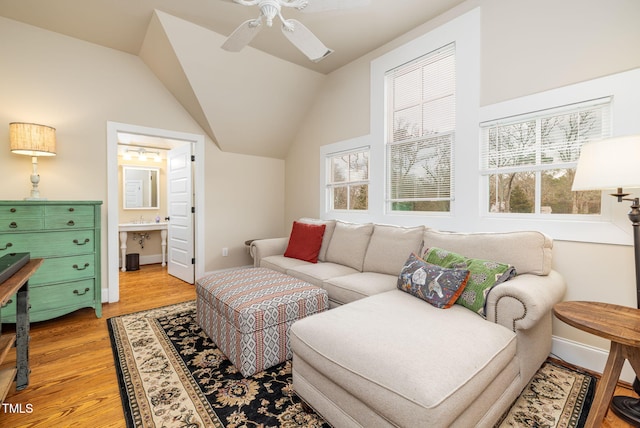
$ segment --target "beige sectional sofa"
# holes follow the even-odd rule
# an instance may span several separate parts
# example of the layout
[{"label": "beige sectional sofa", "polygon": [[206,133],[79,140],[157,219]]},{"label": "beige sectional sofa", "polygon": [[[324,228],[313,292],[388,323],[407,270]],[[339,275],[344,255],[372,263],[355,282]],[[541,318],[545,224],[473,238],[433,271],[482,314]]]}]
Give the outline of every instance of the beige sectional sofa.
[{"label": "beige sectional sofa", "polygon": [[[301,222],[326,224],[317,264],[283,256],[289,237],[254,241],[251,246],[255,265],[281,271],[321,287],[328,291],[331,310],[296,322],[289,333],[293,355],[293,385],[297,393],[335,427],[405,427],[492,426],[510,406],[549,354],[551,346],[551,309],[564,295],[565,285],[561,276],[551,268],[552,240],[540,232],[485,233],[471,234],[447,233],[425,227],[405,228],[395,226],[300,219]],[[458,304],[442,310],[397,288],[398,277],[410,253],[420,254],[429,247],[442,248],[468,257],[508,263],[515,267],[517,276],[492,288],[486,299],[485,312],[481,315]]]}]

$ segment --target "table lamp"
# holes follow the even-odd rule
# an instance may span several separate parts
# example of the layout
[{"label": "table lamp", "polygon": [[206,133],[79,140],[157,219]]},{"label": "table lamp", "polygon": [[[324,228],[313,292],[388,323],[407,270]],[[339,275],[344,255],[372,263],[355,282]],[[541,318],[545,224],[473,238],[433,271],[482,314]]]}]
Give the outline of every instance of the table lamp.
[{"label": "table lamp", "polygon": [[[631,201],[631,209],[628,215],[633,227],[636,287],[636,307],[640,310],[640,198],[627,198],[630,193],[623,193],[623,188],[640,188],[640,135],[611,138],[587,143],[582,147],[572,188],[573,191],[584,190],[596,190],[615,189],[615,193],[610,193],[620,201]],[[619,396],[613,398],[611,405],[612,410],[620,417],[636,426],[640,426],[640,398]],[[636,393],[640,394],[640,382],[636,376],[633,386]]]},{"label": "table lamp", "polygon": [[32,156],[32,164],[33,168],[30,178],[32,185],[30,196],[24,200],[42,200],[47,198],[41,198],[38,187],[40,177],[37,171],[37,156],[56,156],[56,143],[55,128],[43,125],[28,123],[13,122],[9,124],[10,148],[11,152],[23,155]]}]

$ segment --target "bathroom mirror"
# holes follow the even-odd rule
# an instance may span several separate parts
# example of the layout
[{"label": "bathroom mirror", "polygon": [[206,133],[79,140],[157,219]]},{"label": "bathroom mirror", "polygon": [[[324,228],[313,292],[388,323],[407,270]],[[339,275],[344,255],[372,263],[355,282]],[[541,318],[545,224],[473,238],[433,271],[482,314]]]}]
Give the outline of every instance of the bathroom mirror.
[{"label": "bathroom mirror", "polygon": [[123,209],[159,209],[159,168],[151,168],[127,166],[123,166]]}]

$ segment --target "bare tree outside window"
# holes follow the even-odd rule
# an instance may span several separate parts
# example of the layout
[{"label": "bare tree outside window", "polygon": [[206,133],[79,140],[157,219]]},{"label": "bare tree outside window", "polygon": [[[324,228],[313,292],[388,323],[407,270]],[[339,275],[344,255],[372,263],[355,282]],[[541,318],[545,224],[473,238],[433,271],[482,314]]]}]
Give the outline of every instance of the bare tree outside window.
[{"label": "bare tree outside window", "polygon": [[330,180],[328,184],[329,197],[332,204],[332,209],[337,210],[368,210],[369,173],[369,150],[329,156],[328,161],[331,169]]},{"label": "bare tree outside window", "polygon": [[391,161],[390,181],[392,185],[390,190],[393,209],[399,211],[449,211],[451,194],[451,175],[452,139],[451,135],[441,135],[433,137],[390,146],[389,157]]}]

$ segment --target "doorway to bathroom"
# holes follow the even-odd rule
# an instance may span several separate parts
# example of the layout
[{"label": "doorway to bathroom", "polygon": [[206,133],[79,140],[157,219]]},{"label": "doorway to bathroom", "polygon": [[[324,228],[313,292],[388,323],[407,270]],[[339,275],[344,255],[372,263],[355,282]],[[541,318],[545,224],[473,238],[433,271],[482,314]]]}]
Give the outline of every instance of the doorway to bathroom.
[{"label": "doorway to bathroom", "polygon": [[[202,262],[204,255],[203,240],[197,238],[203,235],[203,216],[199,216],[204,206],[204,136],[113,122],[107,122],[108,202],[107,206],[108,290],[103,289],[103,302],[115,302],[119,300],[119,269],[124,268],[124,254],[127,246],[139,246],[143,263],[161,262],[157,251],[147,251],[142,248],[146,239],[161,233],[161,229],[165,229],[163,236],[163,248],[166,239],[166,252],[162,250],[162,262],[167,261],[167,273],[191,284],[196,277],[204,272]],[[134,169],[131,173],[132,184],[125,183],[123,170]],[[127,239],[134,236],[137,240]]]}]

